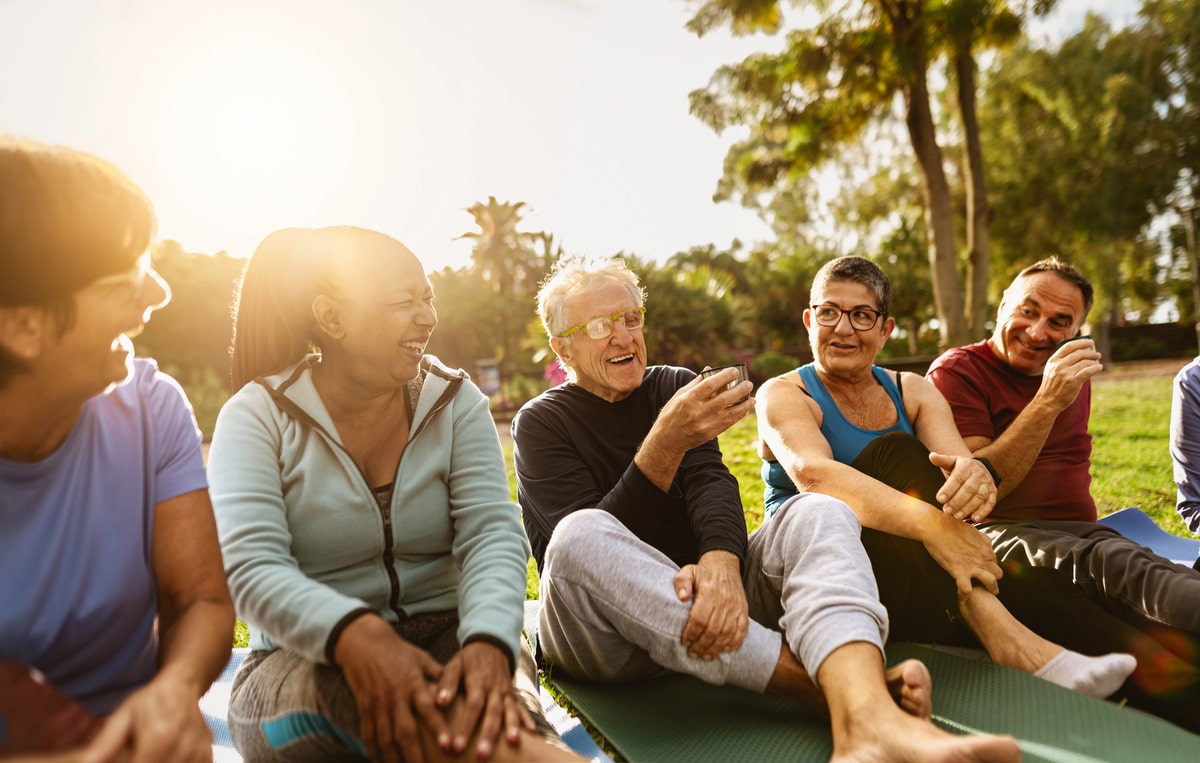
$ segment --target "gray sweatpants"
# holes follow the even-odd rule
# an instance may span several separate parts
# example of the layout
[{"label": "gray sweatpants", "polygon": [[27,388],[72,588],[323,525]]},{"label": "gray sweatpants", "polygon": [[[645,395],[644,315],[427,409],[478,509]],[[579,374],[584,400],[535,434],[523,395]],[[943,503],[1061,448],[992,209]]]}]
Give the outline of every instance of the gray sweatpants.
[{"label": "gray sweatpants", "polygon": [[712,661],[689,657],[681,639],[692,603],[678,600],[672,580],[680,568],[660,551],[640,540],[612,515],[596,508],[576,511],[558,524],[548,546],[541,580],[539,636],[545,658],[567,673],[591,680],[616,683],[652,677],[671,671],[690,674],[712,684],[730,684],[762,693],[778,664],[782,638],[814,680],[827,655],[850,642],[869,642],[882,649],[887,633],[887,613],[879,601],[870,563],[860,541],[860,524],[844,503],[823,495],[803,493],[792,498],[750,536],[743,577],[751,621],[743,646]]}]

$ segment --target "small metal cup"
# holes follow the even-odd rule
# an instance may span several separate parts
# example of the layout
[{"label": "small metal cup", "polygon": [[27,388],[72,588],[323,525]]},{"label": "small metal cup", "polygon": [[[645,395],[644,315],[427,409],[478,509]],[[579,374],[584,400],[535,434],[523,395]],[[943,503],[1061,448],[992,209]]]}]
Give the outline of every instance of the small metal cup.
[{"label": "small metal cup", "polygon": [[1064,345],[1070,342],[1087,339],[1092,339],[1091,335],[1082,335],[1070,338],[1061,341],[1056,344],[1054,349],[1056,350],[1060,348]]},{"label": "small metal cup", "polygon": [[[744,381],[748,380],[748,370],[745,363],[734,363],[704,370],[700,372],[700,376],[707,378],[727,368],[735,368],[738,372],[738,377],[726,385],[726,389],[731,389]],[[734,405],[739,404],[749,398],[749,394],[741,400],[737,401]]]}]

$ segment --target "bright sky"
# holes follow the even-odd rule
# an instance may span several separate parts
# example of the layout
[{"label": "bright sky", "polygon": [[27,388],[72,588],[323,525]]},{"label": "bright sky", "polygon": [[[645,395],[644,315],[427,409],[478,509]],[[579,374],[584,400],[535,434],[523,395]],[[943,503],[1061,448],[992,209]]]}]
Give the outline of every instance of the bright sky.
[{"label": "bright sky", "polygon": [[[474,226],[464,208],[491,197],[528,203],[524,229],[550,231],[567,251],[609,255],[623,250],[659,260],[696,244],[762,241],[771,233],[752,213],[734,204],[710,201],[732,135],[717,136],[688,113],[687,92],[705,85],[716,67],[780,43],[732,39],[721,33],[700,40],[683,28],[692,5],[682,0],[19,0],[0,0],[0,132],[86,149],[114,162],[144,187],[158,207],[161,237],[178,239],[188,251],[248,255],[266,234],[280,227],[354,224],[379,229],[406,242],[430,269],[469,262],[470,240],[453,240]],[[1061,0],[1063,24],[1075,26],[1089,0]],[[1136,0],[1107,0],[1105,8],[1136,8]]]}]

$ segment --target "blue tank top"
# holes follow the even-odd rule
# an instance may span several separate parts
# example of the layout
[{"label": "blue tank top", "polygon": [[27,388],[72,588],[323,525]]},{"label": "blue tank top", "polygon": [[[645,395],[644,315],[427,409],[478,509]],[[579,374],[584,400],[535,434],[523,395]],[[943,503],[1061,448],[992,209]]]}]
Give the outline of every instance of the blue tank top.
[{"label": "blue tank top", "polygon": [[[897,424],[878,430],[867,430],[853,424],[844,416],[820,379],[812,363],[797,369],[809,394],[821,409],[823,415],[820,430],[830,445],[835,460],[845,464],[852,464],[862,450],[874,439],[890,432],[897,431],[914,434],[914,430],[907,416],[899,389],[888,372],[879,366],[872,366],[873,374],[891,398],[898,414]],[[771,516],[783,502],[799,492],[783,466],[775,461],[763,461],[762,476],[765,484],[764,497],[764,511],[766,516]]]}]

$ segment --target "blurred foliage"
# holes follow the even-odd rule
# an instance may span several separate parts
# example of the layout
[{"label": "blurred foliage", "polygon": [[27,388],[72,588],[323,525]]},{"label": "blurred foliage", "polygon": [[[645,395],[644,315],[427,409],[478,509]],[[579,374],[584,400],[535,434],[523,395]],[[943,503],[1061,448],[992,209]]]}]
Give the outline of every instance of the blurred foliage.
[{"label": "blurred foliage", "polygon": [[[991,276],[988,299],[993,306],[1016,269],[1052,252],[1080,265],[1098,286],[1098,315],[1114,326],[1148,322],[1157,312],[1185,324],[1194,321],[1200,296],[1195,260],[1195,204],[1200,171],[1200,0],[1147,0],[1131,27],[1115,30],[1095,16],[1062,43],[1031,42],[1020,34],[1020,11],[1039,13],[1053,3],[958,1],[873,4],[857,22],[875,24],[856,38],[838,19],[851,5],[781,0],[695,0],[697,31],[728,25],[739,31],[788,28],[786,8],[808,6],[829,14],[814,29],[839,36],[837,49],[816,45],[812,32],[787,36],[782,53],[754,55],[717,73],[708,89],[692,93],[694,112],[715,128],[754,124],[751,133],[731,150],[718,196],[739,199],[759,212],[775,234],[770,241],[699,244],[677,253],[621,253],[648,290],[646,336],[650,361],[694,368],[747,361],[756,379],[811,359],[802,318],[814,272],[832,257],[856,253],[877,261],[892,279],[897,329],[882,358],[932,355],[944,328],[938,320],[929,256],[931,231],[928,196],[899,105],[906,74],[881,32],[879,8],[921,11],[936,44],[927,50],[939,90],[934,100],[958,240],[966,240],[969,178],[965,130],[954,126],[953,60],[976,49],[990,51],[978,79],[980,127],[990,200]],[[552,233],[522,228],[527,203],[487,199],[465,208],[464,237],[474,242],[470,266],[432,271],[440,322],[427,349],[448,364],[478,375],[480,360],[499,364],[502,379],[492,406],[511,410],[550,384],[554,359],[535,313],[535,290],[565,249]],[[227,390],[230,306],[243,261],[227,256],[188,253],[175,241],[163,241],[155,252],[156,266],[173,287],[173,303],[158,312],[135,343],[186,385],[205,431]],[[1149,340],[1131,346],[1135,355],[1155,354],[1157,345]],[[959,275],[969,275],[969,254],[959,251]],[[835,54],[857,64],[840,71]]]},{"label": "blurred foliage", "polygon": [[222,252],[212,255],[189,253],[176,241],[164,240],[155,247],[153,254],[154,267],[169,284],[172,294],[170,303],[155,313],[135,342],[139,354],[153,357],[165,368],[169,367],[189,377],[210,370],[228,386],[229,353],[233,324],[231,309],[236,285],[246,262]]}]

